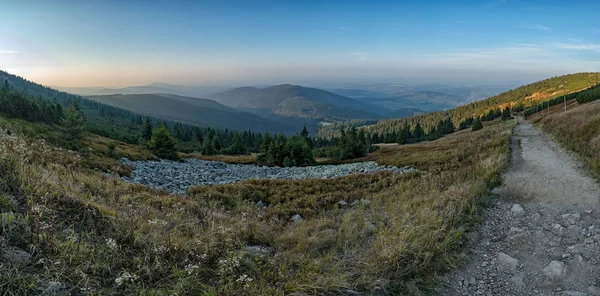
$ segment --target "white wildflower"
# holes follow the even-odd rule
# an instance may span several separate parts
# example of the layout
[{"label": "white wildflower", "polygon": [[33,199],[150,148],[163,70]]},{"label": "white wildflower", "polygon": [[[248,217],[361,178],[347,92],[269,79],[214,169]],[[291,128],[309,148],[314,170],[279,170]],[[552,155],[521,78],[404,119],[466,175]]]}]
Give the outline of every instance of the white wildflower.
[{"label": "white wildflower", "polygon": [[150,224],[157,225],[163,225],[161,226],[167,225],[167,222],[159,219],[155,219],[151,220],[148,220],[149,225]]},{"label": "white wildflower", "polygon": [[133,275],[126,271],[125,270],[119,277],[115,279],[115,283],[119,286],[123,285],[125,283],[131,283],[135,282],[138,278],[138,276],[137,275]]},{"label": "white wildflower", "polygon": [[195,270],[199,268],[199,265],[195,265],[189,264],[185,266],[185,270],[189,276],[190,275],[195,272]]},{"label": "white wildflower", "polygon": [[107,239],[106,240],[106,244],[109,248],[114,249],[116,249],[118,246],[114,239],[110,238],[109,238]]}]

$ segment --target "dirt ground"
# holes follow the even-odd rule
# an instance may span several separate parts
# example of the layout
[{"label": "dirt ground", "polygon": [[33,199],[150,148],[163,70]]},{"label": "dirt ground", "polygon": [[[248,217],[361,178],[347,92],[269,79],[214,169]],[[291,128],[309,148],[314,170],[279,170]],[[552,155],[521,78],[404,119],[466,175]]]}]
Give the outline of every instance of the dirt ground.
[{"label": "dirt ground", "polygon": [[468,253],[470,260],[469,264],[444,276],[446,285],[439,291],[441,295],[600,295],[600,185],[586,173],[575,159],[539,130],[520,117],[519,123],[515,128],[512,140],[512,165],[503,176],[503,185],[493,190],[496,204],[485,212],[483,222],[475,232],[469,234]]}]

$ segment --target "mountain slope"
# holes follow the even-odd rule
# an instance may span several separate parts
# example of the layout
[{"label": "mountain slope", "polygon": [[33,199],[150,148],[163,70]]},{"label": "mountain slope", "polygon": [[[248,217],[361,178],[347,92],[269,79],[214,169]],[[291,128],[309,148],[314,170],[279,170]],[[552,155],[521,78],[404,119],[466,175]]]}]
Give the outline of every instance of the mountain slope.
[{"label": "mountain slope", "polygon": [[296,85],[290,85],[286,84],[261,89],[252,87],[237,88],[226,92],[212,95],[208,97],[220,103],[231,107],[238,108],[251,112],[262,114],[266,111],[272,114],[287,117],[312,118],[355,119],[370,119],[381,118],[382,116],[374,112],[374,108],[362,102],[319,89],[309,88]]},{"label": "mountain slope", "polygon": [[563,94],[563,90],[561,86],[563,81],[567,80],[567,93],[581,90],[597,84],[600,80],[600,73],[578,73],[554,77],[543,80],[519,87],[484,100],[457,107],[457,108],[441,112],[435,112],[413,117],[400,119],[384,120],[379,121],[376,125],[370,126],[367,129],[372,132],[377,133],[391,133],[399,131],[406,123],[413,127],[418,123],[427,131],[436,126],[439,121],[450,117],[455,127],[468,118],[481,116],[492,110],[500,108],[511,107],[518,105],[529,106],[550,100]]},{"label": "mountain slope", "polygon": [[384,98],[362,98],[357,100],[367,103],[387,112],[394,112],[400,109],[418,109],[431,112],[454,108],[464,101],[464,99],[458,96],[432,91],[416,91],[414,92],[409,92],[386,97]]},{"label": "mountain slope", "polygon": [[281,132],[286,131],[285,126],[276,123],[247,112],[241,112],[211,100],[194,98],[167,94],[134,94],[130,95],[119,95],[89,96],[88,98],[102,103],[132,111],[141,114],[153,116],[159,118],[186,122],[203,126],[243,130],[266,131]]}]

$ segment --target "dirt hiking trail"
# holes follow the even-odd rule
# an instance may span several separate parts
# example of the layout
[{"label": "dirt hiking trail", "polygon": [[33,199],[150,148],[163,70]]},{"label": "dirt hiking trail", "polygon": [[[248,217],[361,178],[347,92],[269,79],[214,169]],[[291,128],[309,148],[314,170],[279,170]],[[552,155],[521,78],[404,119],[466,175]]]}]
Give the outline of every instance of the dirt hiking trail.
[{"label": "dirt hiking trail", "polygon": [[600,186],[582,168],[578,162],[542,132],[520,117],[512,138],[512,166],[503,174],[503,185],[491,191],[498,197],[494,206],[485,211],[482,223],[475,232],[469,234],[468,250],[471,259],[469,264],[446,275],[446,285],[439,291],[441,295],[559,295],[580,296],[587,295],[600,296]]}]

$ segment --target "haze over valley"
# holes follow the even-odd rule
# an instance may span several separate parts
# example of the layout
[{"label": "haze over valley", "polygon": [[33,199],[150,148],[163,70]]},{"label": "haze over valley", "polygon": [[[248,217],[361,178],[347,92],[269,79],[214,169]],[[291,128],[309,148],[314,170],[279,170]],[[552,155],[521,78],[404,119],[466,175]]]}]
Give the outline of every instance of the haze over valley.
[{"label": "haze over valley", "polygon": [[0,10],[0,295],[125,295],[148,296],[187,295],[378,295],[599,296],[600,287],[600,1],[570,1],[338,1],[138,0],[118,1],[30,0],[5,3]]}]

